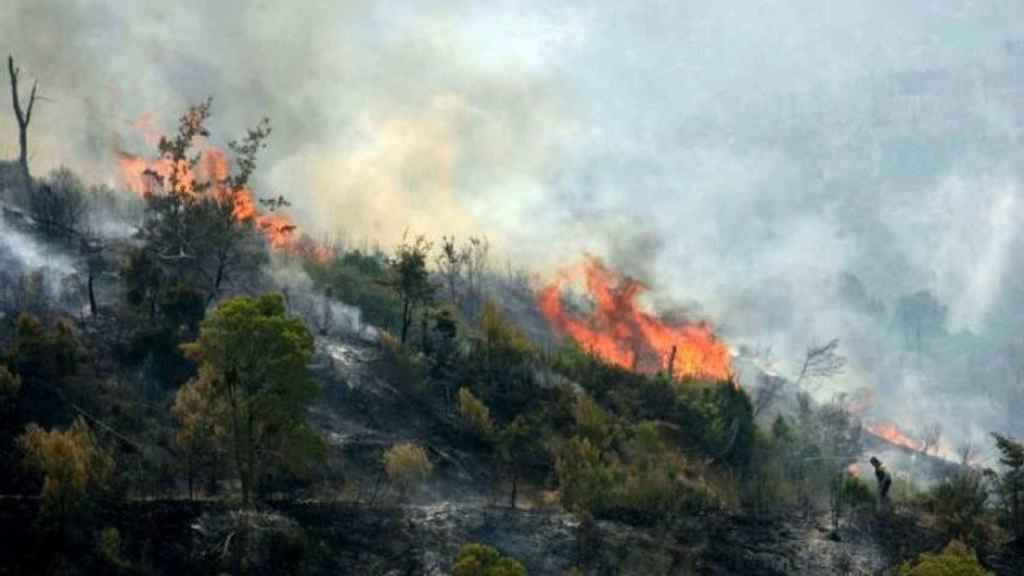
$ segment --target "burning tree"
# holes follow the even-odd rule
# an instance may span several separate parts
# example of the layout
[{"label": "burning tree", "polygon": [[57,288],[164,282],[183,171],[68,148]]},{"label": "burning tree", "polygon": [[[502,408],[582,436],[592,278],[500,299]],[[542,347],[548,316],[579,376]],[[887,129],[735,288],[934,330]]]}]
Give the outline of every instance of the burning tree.
[{"label": "burning tree", "polygon": [[229,146],[236,156],[236,170],[230,174],[223,152],[212,147],[196,151],[200,141],[210,136],[206,124],[210,116],[211,99],[190,108],[181,118],[177,134],[172,137],[162,137],[159,143],[159,158],[152,162],[123,157],[122,164],[136,161],[136,186],[140,187],[147,204],[146,216],[141,232],[146,251],[156,268],[155,282],[165,286],[180,284],[201,292],[207,301],[215,299],[225,285],[245,275],[254,273],[266,258],[265,246],[256,233],[261,226],[248,183],[256,167],[256,158],[270,134],[269,120],[264,119],[240,141],[232,141]]}]

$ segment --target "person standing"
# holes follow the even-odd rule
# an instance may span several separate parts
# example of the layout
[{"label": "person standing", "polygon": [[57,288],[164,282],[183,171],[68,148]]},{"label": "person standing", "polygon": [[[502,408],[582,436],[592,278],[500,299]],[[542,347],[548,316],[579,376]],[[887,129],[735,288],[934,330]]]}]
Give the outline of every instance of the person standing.
[{"label": "person standing", "polygon": [[888,504],[888,495],[892,482],[892,478],[885,466],[879,459],[873,457],[869,460],[875,470],[875,474],[878,484],[878,488],[880,501],[883,505]]}]

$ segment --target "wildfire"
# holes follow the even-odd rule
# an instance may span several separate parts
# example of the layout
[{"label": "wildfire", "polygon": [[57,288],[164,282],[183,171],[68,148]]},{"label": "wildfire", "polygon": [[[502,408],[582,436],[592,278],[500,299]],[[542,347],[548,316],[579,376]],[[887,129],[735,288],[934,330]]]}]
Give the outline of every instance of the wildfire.
[{"label": "wildfire", "polygon": [[[611,271],[595,258],[589,256],[579,266],[559,273],[553,282],[537,293],[538,307],[554,329],[575,339],[579,344],[607,361],[632,370],[651,373],[666,369],[671,361],[673,375],[727,379],[731,376],[728,350],[704,323],[668,323],[638,308],[636,298],[648,288],[640,281]],[[582,278],[595,306],[592,313],[582,316],[570,314],[563,307],[561,297],[565,284]]]},{"label": "wildfire", "polygon": [[921,452],[924,448],[924,443],[906,434],[899,429],[897,425],[891,422],[879,422],[877,423],[867,424],[865,427],[868,431],[884,439],[893,444],[904,447],[917,452]]},{"label": "wildfire", "polygon": [[[328,257],[328,249],[314,245],[310,239],[296,235],[297,227],[289,217],[281,212],[262,211],[249,188],[230,189],[227,183],[229,165],[225,152],[216,146],[208,145],[202,149],[194,168],[183,162],[176,172],[171,161],[162,157],[152,159],[122,151],[117,154],[121,177],[127,187],[144,197],[163,192],[157,176],[165,179],[175,172],[180,180],[175,187],[177,193],[194,194],[195,184],[208,185],[207,192],[222,202],[232,202],[232,216],[239,221],[252,221],[265,237],[272,248],[298,254],[304,254],[322,261]],[[147,142],[154,138],[147,118],[145,122],[139,121],[135,127],[143,130]]]}]

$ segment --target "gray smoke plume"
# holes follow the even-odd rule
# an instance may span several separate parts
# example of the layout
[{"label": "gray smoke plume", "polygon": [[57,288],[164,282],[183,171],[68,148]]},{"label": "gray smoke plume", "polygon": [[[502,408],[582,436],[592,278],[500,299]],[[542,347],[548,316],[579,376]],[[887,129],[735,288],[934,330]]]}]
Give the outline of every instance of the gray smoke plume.
[{"label": "gray smoke plume", "polygon": [[[256,189],[291,199],[300,222],[309,233],[394,244],[406,228],[430,235],[488,233],[498,253],[541,272],[574,261],[584,249],[650,284],[649,305],[682,307],[713,322],[731,345],[774,350],[776,371],[792,377],[807,346],[839,337],[850,361],[848,372],[820,394],[874,390],[871,417],[898,421],[910,430],[941,419],[950,442],[979,441],[989,429],[1012,430],[1024,405],[1021,327],[1024,288],[1017,276],[1023,252],[1019,154],[1024,55],[1024,5],[1008,0],[896,6],[891,2],[747,1],[684,3],[421,2],[404,6],[365,2],[149,2],[12,0],[0,7],[0,41],[50,97],[32,124],[32,165],[37,174],[64,163],[93,180],[115,183],[114,150],[144,150],[139,118],[166,132],[186,104],[215,96],[214,138],[235,136],[267,114],[276,129]],[[0,113],[0,152],[16,154],[13,119]]]}]

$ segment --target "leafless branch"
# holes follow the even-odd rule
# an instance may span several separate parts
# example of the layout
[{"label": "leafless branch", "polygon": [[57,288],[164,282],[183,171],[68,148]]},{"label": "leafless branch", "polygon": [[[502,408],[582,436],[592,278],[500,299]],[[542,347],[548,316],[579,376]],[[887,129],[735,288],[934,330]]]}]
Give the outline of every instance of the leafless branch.
[{"label": "leafless branch", "polygon": [[818,346],[812,345],[808,347],[801,369],[795,382],[798,386],[804,383],[817,384],[837,376],[844,372],[846,364],[846,358],[838,353],[839,339],[835,338],[823,345]]}]

